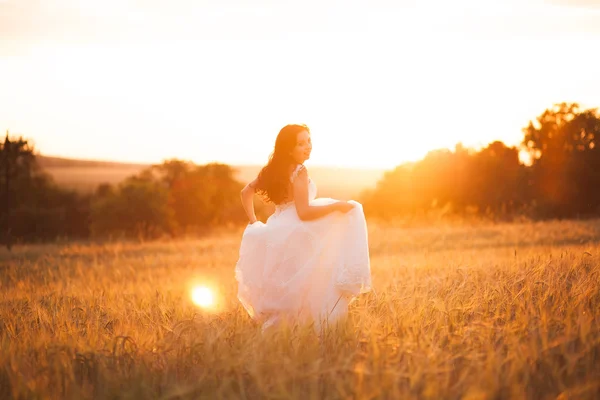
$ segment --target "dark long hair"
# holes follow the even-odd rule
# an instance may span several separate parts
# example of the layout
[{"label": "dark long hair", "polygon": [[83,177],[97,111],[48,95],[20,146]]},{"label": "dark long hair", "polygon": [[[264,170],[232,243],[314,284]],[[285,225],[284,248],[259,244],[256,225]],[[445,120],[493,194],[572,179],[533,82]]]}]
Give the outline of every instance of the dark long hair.
[{"label": "dark long hair", "polygon": [[295,162],[290,154],[297,144],[297,137],[299,133],[305,130],[310,133],[309,129],[306,125],[300,124],[290,124],[282,128],[277,136],[274,149],[270,156],[269,161],[261,170],[258,176],[256,192],[262,195],[266,201],[278,204],[288,200],[288,191],[290,184],[290,179],[291,168]]}]

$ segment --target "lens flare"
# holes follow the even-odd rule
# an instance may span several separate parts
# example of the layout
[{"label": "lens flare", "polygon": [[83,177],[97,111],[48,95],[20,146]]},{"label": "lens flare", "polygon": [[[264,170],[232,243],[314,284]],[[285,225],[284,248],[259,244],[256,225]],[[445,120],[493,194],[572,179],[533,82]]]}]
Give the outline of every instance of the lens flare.
[{"label": "lens flare", "polygon": [[202,286],[198,286],[193,289],[191,295],[192,301],[198,306],[204,308],[210,308],[214,306],[215,302],[215,297],[213,292],[210,288]]}]

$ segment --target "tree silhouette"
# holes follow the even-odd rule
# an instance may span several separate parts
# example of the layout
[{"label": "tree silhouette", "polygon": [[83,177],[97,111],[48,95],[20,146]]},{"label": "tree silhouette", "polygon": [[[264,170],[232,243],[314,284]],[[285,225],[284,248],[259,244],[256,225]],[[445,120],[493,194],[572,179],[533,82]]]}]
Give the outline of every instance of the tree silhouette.
[{"label": "tree silhouette", "polygon": [[243,185],[234,179],[234,170],[228,165],[214,163],[203,165],[196,165],[190,162],[172,159],[145,169],[135,176],[129,178],[115,188],[109,185],[104,185],[98,188],[92,202],[92,233],[96,236],[109,236],[114,234],[131,237],[150,238],[166,234],[173,236],[191,233],[199,233],[220,225],[243,222],[245,217],[242,209],[239,204],[239,192]]},{"label": "tree silhouette", "polygon": [[150,171],[157,174],[162,182],[170,189],[172,189],[176,182],[180,181],[190,173],[194,169],[195,165],[191,162],[175,159],[169,159],[171,160],[166,160],[162,163],[151,167]]},{"label": "tree silhouette", "polygon": [[7,130],[4,142],[0,144],[0,202],[3,206],[0,210],[0,226],[3,228],[1,234],[7,249],[11,250],[12,244],[12,231],[14,226],[13,209],[23,193],[18,190],[18,180],[22,179],[26,185],[32,179],[33,173],[36,166],[33,152],[33,148],[28,142],[21,137],[12,141]]},{"label": "tree silhouette", "polygon": [[424,159],[411,165],[403,165],[386,174],[373,191],[368,192],[364,199],[366,212],[370,215],[388,217],[405,214],[422,215],[434,210],[438,210],[437,214],[456,213],[460,214],[471,213],[483,214],[497,218],[507,218],[528,203],[522,186],[527,182],[527,172],[524,166],[520,164],[517,149],[497,141],[478,151],[457,144],[454,151],[442,149],[429,152]]},{"label": "tree silhouette", "polygon": [[495,141],[473,155],[472,164],[470,168],[470,188],[469,192],[470,204],[476,206],[481,210],[497,216],[510,213],[525,202],[520,189],[521,178],[525,167],[519,163],[518,150],[514,147],[508,147],[500,141]]},{"label": "tree silhouette", "polygon": [[94,199],[91,206],[91,232],[96,236],[119,236],[136,237],[142,239],[156,238],[162,234],[170,232],[171,214],[168,205],[168,190],[152,181],[135,176],[121,183],[116,190],[103,189],[101,194]]},{"label": "tree silhouette", "polygon": [[534,185],[534,196],[541,213],[548,216],[568,217],[598,213],[600,201],[600,150],[596,144],[600,136],[600,116],[597,109],[581,110],[578,104],[563,103],[546,110],[525,128],[523,143],[533,157],[532,174]]}]

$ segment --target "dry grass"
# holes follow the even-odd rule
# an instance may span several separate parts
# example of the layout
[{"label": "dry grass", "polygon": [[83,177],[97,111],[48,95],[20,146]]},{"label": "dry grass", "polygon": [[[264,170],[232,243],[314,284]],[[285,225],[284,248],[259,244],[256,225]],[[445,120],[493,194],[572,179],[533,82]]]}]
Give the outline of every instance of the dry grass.
[{"label": "dry grass", "polygon": [[[265,338],[236,303],[233,274],[240,231],[201,240],[167,243],[48,246],[21,246],[10,254],[0,251],[0,398],[196,399],[205,398],[327,398],[538,399],[597,398],[600,394],[600,221],[510,225],[452,226],[403,229],[370,225],[373,277],[376,291],[360,298],[351,308],[350,318],[339,330],[330,332],[321,344],[309,328],[285,329]],[[220,310],[213,314],[204,313],[189,302],[189,288],[196,282],[208,282],[220,289]]]}]

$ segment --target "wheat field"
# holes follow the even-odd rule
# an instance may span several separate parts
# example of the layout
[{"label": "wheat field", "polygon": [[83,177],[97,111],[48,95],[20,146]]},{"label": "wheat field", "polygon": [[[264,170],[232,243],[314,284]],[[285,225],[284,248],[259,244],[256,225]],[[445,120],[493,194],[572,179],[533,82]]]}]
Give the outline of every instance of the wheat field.
[{"label": "wheat field", "polygon": [[[235,299],[236,287],[233,274],[241,231],[215,233],[212,237],[174,242],[31,245],[0,252],[0,398],[24,399],[315,399],[399,399],[582,399],[600,397],[600,220],[539,223],[415,226],[369,224],[369,231],[374,291],[359,298],[351,306],[349,319],[319,339],[310,327],[287,327],[263,336]],[[211,312],[192,304],[190,290],[199,283],[217,289],[217,308]]]}]

